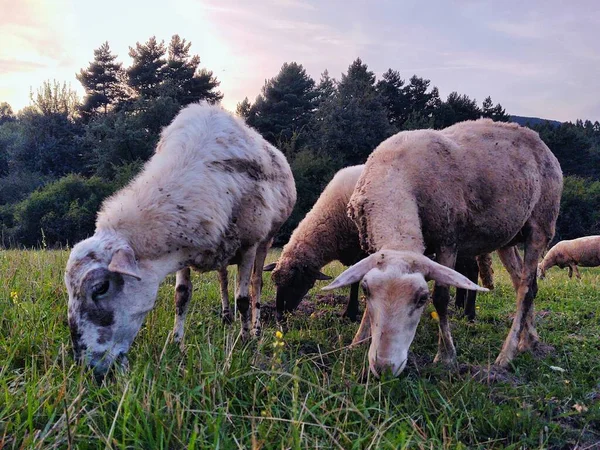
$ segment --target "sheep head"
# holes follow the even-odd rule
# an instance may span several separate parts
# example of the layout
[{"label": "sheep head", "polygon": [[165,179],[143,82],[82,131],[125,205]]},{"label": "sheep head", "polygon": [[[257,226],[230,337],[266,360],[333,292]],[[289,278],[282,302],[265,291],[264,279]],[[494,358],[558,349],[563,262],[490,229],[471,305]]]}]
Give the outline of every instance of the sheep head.
[{"label": "sheep head", "polygon": [[126,242],[113,235],[96,235],[79,243],[73,247],[67,264],[64,278],[69,297],[68,304],[68,318],[75,358],[79,361],[93,368],[97,377],[103,377],[114,362],[126,363],[125,356],[147,313],[153,308],[159,283],[155,274],[150,270],[139,266],[133,251]]},{"label": "sheep head", "polygon": [[332,279],[315,268],[306,265],[294,262],[287,264],[285,258],[276,263],[270,264],[264,267],[263,271],[272,271],[272,279],[277,287],[276,300],[276,306],[277,320],[282,321],[284,312],[291,312],[295,310],[305,295],[314,285],[317,280],[328,280]]},{"label": "sheep head", "polygon": [[[371,341],[368,357],[370,369],[378,377],[383,369],[389,368],[395,376],[405,368],[409,348],[414,338],[417,326],[429,296],[428,280],[434,280],[438,283],[472,290],[487,291],[452,269],[439,264],[420,254],[408,251],[379,251],[362,260],[342,273],[328,286],[323,289],[329,290],[352,284],[360,280],[367,302],[363,321],[370,321]],[[370,325],[361,323],[360,329],[365,329],[364,325]]]}]

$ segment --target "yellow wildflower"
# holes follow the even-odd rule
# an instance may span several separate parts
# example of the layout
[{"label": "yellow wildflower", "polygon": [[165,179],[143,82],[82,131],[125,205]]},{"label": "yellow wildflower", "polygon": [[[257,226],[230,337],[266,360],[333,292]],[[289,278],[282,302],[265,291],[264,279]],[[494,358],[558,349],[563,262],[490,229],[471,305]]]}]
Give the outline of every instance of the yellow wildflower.
[{"label": "yellow wildflower", "polygon": [[276,331],[275,335],[277,339],[281,340],[283,338],[283,334],[280,330]]},{"label": "yellow wildflower", "polygon": [[431,314],[432,319],[436,321],[439,321],[439,316],[437,312],[436,311],[432,311]]}]

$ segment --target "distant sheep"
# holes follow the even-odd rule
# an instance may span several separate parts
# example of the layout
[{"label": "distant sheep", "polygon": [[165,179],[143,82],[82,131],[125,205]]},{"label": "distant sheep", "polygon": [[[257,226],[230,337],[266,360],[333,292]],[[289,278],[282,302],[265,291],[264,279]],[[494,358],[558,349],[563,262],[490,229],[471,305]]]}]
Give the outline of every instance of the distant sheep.
[{"label": "distant sheep", "polygon": [[[538,347],[539,339],[534,326],[533,300],[537,291],[536,270],[539,258],[554,234],[562,189],[562,173],[558,161],[535,132],[515,124],[497,123],[486,119],[460,123],[440,131],[420,130],[398,133],[380,144],[370,156],[349,203],[349,212],[358,228],[363,249],[372,254],[345,271],[325,289],[333,289],[361,281],[367,300],[367,307],[355,343],[370,335],[369,366],[376,376],[387,367],[396,375],[405,367],[409,347],[414,337],[419,320],[429,297],[428,278],[436,281],[433,302],[439,316],[439,346],[435,360],[455,365],[456,352],[450,331],[447,311],[449,286],[478,290],[483,290],[453,269],[458,254],[469,257],[497,250],[517,290],[517,313],[496,364],[505,368],[518,352]],[[524,241],[525,254],[523,262],[514,246]],[[435,253],[438,264],[423,256],[426,248]]]},{"label": "distant sheep", "polygon": [[[266,266],[265,270],[273,270],[272,278],[277,287],[276,302],[277,318],[280,322],[285,311],[291,312],[296,308],[304,296],[313,286],[316,280],[327,280],[332,278],[320,272],[321,268],[335,259],[348,267],[368,255],[361,250],[356,226],[347,214],[347,205],[364,165],[342,168],[328,184],[311,210],[300,223],[285,246],[277,263]],[[358,311],[358,282],[352,285],[347,307],[344,316],[355,322]]]},{"label": "distant sheep", "polygon": [[576,239],[560,241],[550,249],[538,267],[538,274],[541,279],[545,278],[546,271],[553,266],[557,266],[562,269],[568,267],[569,271],[568,274],[571,279],[574,271],[579,280],[581,276],[578,270],[578,265],[584,267],[595,267],[600,266],[600,236],[589,236]]},{"label": "distant sheep", "polygon": [[68,317],[76,357],[94,368],[96,374],[103,375],[114,361],[123,359],[148,312],[153,309],[159,284],[170,273],[177,272],[177,311],[181,326],[176,325],[175,334],[180,338],[191,292],[190,267],[202,272],[216,270],[223,274],[228,264],[238,264],[236,300],[242,323],[241,337],[248,338],[250,313],[249,290],[252,282],[253,333],[260,334],[260,297],[264,259],[273,237],[292,211],[296,198],[293,176],[285,157],[239,119],[217,106],[195,104],[185,108],[162,133],[156,152],[139,175],[126,187],[104,202],[97,219],[95,235],[79,243],[73,248],[66,267],[65,280],[69,296]]}]

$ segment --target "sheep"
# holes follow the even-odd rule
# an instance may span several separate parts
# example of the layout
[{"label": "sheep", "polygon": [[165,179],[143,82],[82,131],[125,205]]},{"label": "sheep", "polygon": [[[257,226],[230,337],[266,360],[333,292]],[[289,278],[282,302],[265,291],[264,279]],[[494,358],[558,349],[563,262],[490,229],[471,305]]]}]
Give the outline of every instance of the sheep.
[{"label": "sheep", "polygon": [[[518,351],[541,349],[533,319],[533,300],[537,292],[536,269],[539,258],[554,234],[562,189],[562,173],[558,161],[535,132],[514,124],[495,123],[488,119],[460,123],[440,131],[424,130],[400,132],[380,144],[369,157],[348,206],[348,211],[358,228],[363,249],[371,255],[346,270],[324,289],[333,289],[360,281],[367,300],[367,306],[354,342],[358,342],[370,334],[369,365],[375,376],[388,367],[396,376],[405,368],[408,350],[429,295],[426,279],[435,280],[433,303],[439,316],[439,334],[438,351],[434,361],[456,365],[456,352],[450,332],[447,311],[449,285],[472,290],[485,290],[453,270],[458,251],[464,256],[474,256],[496,250],[509,273],[517,294],[517,312],[502,349],[495,362],[497,367],[506,367]],[[437,263],[422,255],[427,247],[435,250]],[[524,260],[520,258],[515,245],[524,242]]]},{"label": "sheep", "polygon": [[68,319],[76,358],[94,369],[96,375],[103,376],[114,362],[123,360],[147,313],[153,309],[159,284],[170,273],[177,272],[176,300],[179,319],[182,324],[191,294],[190,267],[201,272],[216,270],[223,274],[228,264],[238,264],[236,302],[242,324],[241,339],[249,338],[250,306],[250,283],[252,291],[253,334],[260,335],[260,297],[264,259],[274,235],[290,214],[297,198],[292,172],[284,156],[241,120],[219,107],[201,103],[185,107],[163,131],[155,153],[138,176],[127,186],[105,201],[97,217],[95,234],[74,246],[66,266],[65,281],[68,293]]},{"label": "sheep", "polygon": [[553,266],[557,266],[561,268],[568,267],[568,274],[571,279],[574,271],[578,279],[582,279],[578,269],[578,265],[585,267],[593,267],[600,266],[600,236],[589,236],[576,239],[560,241],[549,250],[538,267],[538,277],[544,280],[546,271]]},{"label": "sheep", "polygon": [[[272,271],[272,279],[277,287],[276,302],[277,321],[281,323],[284,312],[292,312],[317,280],[327,280],[332,279],[319,270],[331,261],[338,260],[347,267],[354,264],[368,255],[361,249],[358,231],[354,223],[347,214],[347,205],[365,165],[356,165],[339,170],[323,191],[316,203],[294,231],[277,262],[265,266],[264,271]],[[342,316],[355,322],[358,312],[358,283],[353,283],[346,309]],[[465,311],[474,318],[475,291],[470,291]],[[482,276],[490,279],[491,259],[490,266],[482,265]],[[480,273],[476,268],[475,278]]]},{"label": "sheep", "polygon": [[[360,246],[357,228],[346,212],[348,202],[364,166],[358,165],[339,170],[326,187],[313,207],[294,231],[277,262],[266,266],[263,270],[272,271],[272,278],[277,287],[276,301],[277,319],[280,323],[285,311],[291,312],[296,308],[304,296],[313,286],[316,280],[328,280],[332,278],[320,272],[321,268],[331,261],[338,260],[346,266],[350,266],[366,256]],[[343,315],[355,322],[358,311],[358,282],[352,285],[346,310]]]}]

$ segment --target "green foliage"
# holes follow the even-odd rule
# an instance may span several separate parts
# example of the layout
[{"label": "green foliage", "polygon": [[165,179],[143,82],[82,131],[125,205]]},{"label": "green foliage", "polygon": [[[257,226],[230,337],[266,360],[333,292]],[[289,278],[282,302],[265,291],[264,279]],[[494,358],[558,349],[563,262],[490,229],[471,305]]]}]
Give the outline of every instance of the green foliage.
[{"label": "green foliage", "polygon": [[490,96],[487,96],[483,103],[481,112],[483,117],[489,118],[495,121],[505,122],[509,121],[510,117],[505,110],[499,103],[494,106],[492,100]]},{"label": "green foliage", "polygon": [[15,119],[15,116],[11,106],[6,102],[0,102],[0,126],[4,123]]},{"label": "green foliage", "polygon": [[[273,144],[289,141],[294,133],[303,133],[312,117],[314,106],[314,100],[316,96],[314,80],[308,75],[302,65],[294,63],[284,63],[279,73],[273,78],[266,82],[256,100],[247,113],[246,122],[262,134],[264,138]],[[244,110],[248,106],[242,105],[241,113],[246,114]]]},{"label": "green foliage", "polygon": [[163,69],[166,63],[165,57],[166,53],[166,49],[164,45],[164,41],[158,42],[153,35],[145,44],[136,43],[135,48],[130,46],[129,55],[133,61],[132,65],[127,69],[128,83],[138,96],[153,97],[160,95],[160,87],[165,79],[165,74]]},{"label": "green foliage", "polygon": [[393,130],[387,118],[387,114],[382,97],[375,87],[375,75],[359,58],[349,66],[347,74],[343,74],[341,80],[337,85],[337,91],[331,99],[322,103],[316,115],[314,129],[314,148],[318,148],[320,152],[335,161],[336,166],[340,168],[345,166],[363,163],[376,146],[392,134]]},{"label": "green foliage", "polygon": [[26,246],[39,246],[43,239],[47,245],[52,246],[68,243],[73,244],[93,234],[96,214],[103,199],[114,191],[113,186],[96,177],[86,179],[76,175],[69,175],[31,194],[27,199],[14,206],[14,216],[16,225],[10,232],[14,240]]},{"label": "green foliage", "polygon": [[58,108],[42,106],[40,110],[30,107],[23,110],[19,113],[18,120],[13,129],[14,137],[11,141],[9,152],[12,166],[11,170],[37,172],[47,176],[59,177],[67,173],[79,171],[82,164],[82,155],[78,145],[78,138],[81,128],[70,117],[69,108]]},{"label": "green foliage", "polygon": [[297,202],[291,215],[282,228],[276,238],[275,245],[283,245],[288,239],[292,232],[312,207],[335,172],[335,167],[331,159],[326,156],[321,156],[308,149],[304,149],[296,154],[291,164],[291,168],[295,179],[297,195]]},{"label": "green foliage", "polygon": [[481,117],[482,112],[479,108],[475,99],[471,99],[466,95],[461,95],[454,91],[455,92],[450,93],[445,103],[442,104],[440,109],[436,116],[436,128],[445,128],[459,122],[470,120],[475,120]]},{"label": "green foliage", "polygon": [[215,90],[220,84],[216,79],[211,71],[199,68],[200,62],[200,58],[198,55],[190,56],[189,52],[191,44],[184,39],[181,39],[179,35],[173,35],[168,47],[168,56],[165,67],[161,68],[164,78],[164,83],[161,89],[161,95],[171,98],[182,106],[205,99],[211,103],[215,103],[221,100],[223,96],[220,92]]},{"label": "green foliage", "polygon": [[564,180],[563,194],[561,200],[561,207],[557,225],[555,241],[580,237],[590,235],[600,235],[600,181],[594,181],[572,176],[566,176]]}]

